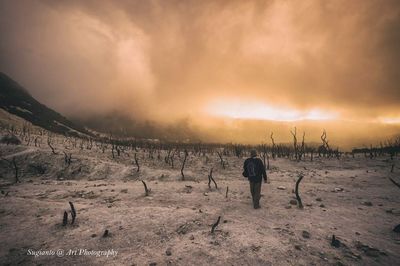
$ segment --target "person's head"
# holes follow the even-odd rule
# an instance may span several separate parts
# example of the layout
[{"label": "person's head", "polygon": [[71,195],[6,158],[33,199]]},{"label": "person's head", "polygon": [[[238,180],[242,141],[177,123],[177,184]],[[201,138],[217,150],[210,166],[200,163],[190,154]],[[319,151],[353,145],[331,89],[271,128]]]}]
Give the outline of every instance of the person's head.
[{"label": "person's head", "polygon": [[250,152],[250,156],[253,158],[257,156],[257,151],[254,149],[253,148]]}]

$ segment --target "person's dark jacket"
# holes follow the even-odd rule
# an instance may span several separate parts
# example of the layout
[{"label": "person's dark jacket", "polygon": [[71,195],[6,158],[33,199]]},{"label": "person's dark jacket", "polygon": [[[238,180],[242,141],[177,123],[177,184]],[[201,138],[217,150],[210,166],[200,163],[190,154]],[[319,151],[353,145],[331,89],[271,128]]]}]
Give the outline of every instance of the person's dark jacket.
[{"label": "person's dark jacket", "polygon": [[[264,165],[261,159],[259,158],[249,158],[245,160],[243,168],[243,172],[242,174],[243,176],[248,178],[250,182],[261,182],[263,177],[265,182],[267,181],[267,177]],[[255,166],[255,176],[249,176],[248,169],[248,164],[252,162]]]}]

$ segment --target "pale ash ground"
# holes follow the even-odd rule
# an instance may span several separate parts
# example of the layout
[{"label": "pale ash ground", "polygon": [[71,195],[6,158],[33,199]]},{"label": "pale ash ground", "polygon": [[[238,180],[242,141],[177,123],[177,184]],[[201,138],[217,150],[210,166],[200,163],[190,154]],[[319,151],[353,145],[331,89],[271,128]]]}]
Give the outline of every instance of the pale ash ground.
[{"label": "pale ash ground", "polygon": [[[139,152],[138,157],[142,166],[139,174],[135,173],[132,153],[112,159],[109,148],[103,155],[102,151],[73,149],[55,144],[58,155],[53,155],[48,147],[43,144],[42,148],[0,145],[1,156],[8,158],[15,156],[22,171],[21,183],[14,185],[13,170],[1,161],[1,190],[9,195],[0,194],[0,264],[47,265],[148,265],[153,262],[159,265],[400,265],[400,235],[391,230],[400,222],[400,190],[389,181],[388,177],[399,180],[399,168],[395,166],[394,173],[390,173],[391,164],[399,165],[399,159],[395,158],[394,163],[387,158],[368,159],[364,158],[321,159],[317,158],[312,162],[296,162],[285,159],[271,160],[270,183],[262,186],[261,210],[252,209],[248,182],[241,176],[243,159],[228,157],[228,169],[222,169],[217,155],[208,155],[211,161],[207,163],[205,157],[189,156],[185,171],[187,181],[180,181],[180,167],[182,159],[176,158],[174,170],[162,160],[148,158],[147,153]],[[55,256],[26,256],[28,248],[35,250],[63,249],[118,250],[118,255],[114,257],[70,256],[59,258]],[[305,206],[302,211],[289,203],[294,197],[292,191],[299,172],[305,175],[299,189]],[[68,201],[73,201],[77,210],[76,225],[61,226],[63,211],[69,209]],[[214,166],[214,177],[220,189],[208,189],[208,170]],[[48,169],[44,175],[35,174],[30,164],[42,164]],[[336,235],[343,244],[339,249],[330,245],[331,234]],[[65,166],[63,150],[71,152],[73,160],[70,166]],[[210,233],[211,226],[219,216],[223,217],[215,233]],[[152,192],[146,198],[141,180],[145,180]],[[103,233],[108,228],[110,237],[102,238]],[[309,238],[303,237],[303,230],[310,234]],[[227,185],[229,190],[227,199],[225,195]],[[167,249],[172,253],[169,257],[166,253]],[[281,191],[280,186],[287,188]]]}]

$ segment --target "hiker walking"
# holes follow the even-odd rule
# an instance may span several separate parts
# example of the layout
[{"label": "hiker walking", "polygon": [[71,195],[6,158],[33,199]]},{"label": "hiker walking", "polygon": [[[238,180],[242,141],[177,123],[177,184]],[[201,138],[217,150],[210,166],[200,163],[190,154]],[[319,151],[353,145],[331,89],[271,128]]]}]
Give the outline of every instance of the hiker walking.
[{"label": "hiker walking", "polygon": [[250,189],[252,197],[254,209],[260,208],[259,202],[261,195],[261,191],[262,177],[265,183],[267,182],[267,176],[264,164],[260,158],[257,158],[257,151],[252,149],[250,153],[251,157],[246,159],[244,163],[243,170],[243,176],[248,178],[250,185]]}]

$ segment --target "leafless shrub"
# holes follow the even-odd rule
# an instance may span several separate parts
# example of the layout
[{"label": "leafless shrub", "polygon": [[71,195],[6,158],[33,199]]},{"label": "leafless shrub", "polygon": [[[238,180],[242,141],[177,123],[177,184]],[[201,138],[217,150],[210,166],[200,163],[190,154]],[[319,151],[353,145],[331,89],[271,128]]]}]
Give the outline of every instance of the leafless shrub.
[{"label": "leafless shrub", "polygon": [[322,134],[320,138],[321,138],[322,142],[322,145],[318,147],[318,151],[320,158],[322,153],[323,157],[328,156],[330,157],[331,153],[331,149],[329,145],[329,143],[326,139],[327,137],[326,130],[324,129]]}]

